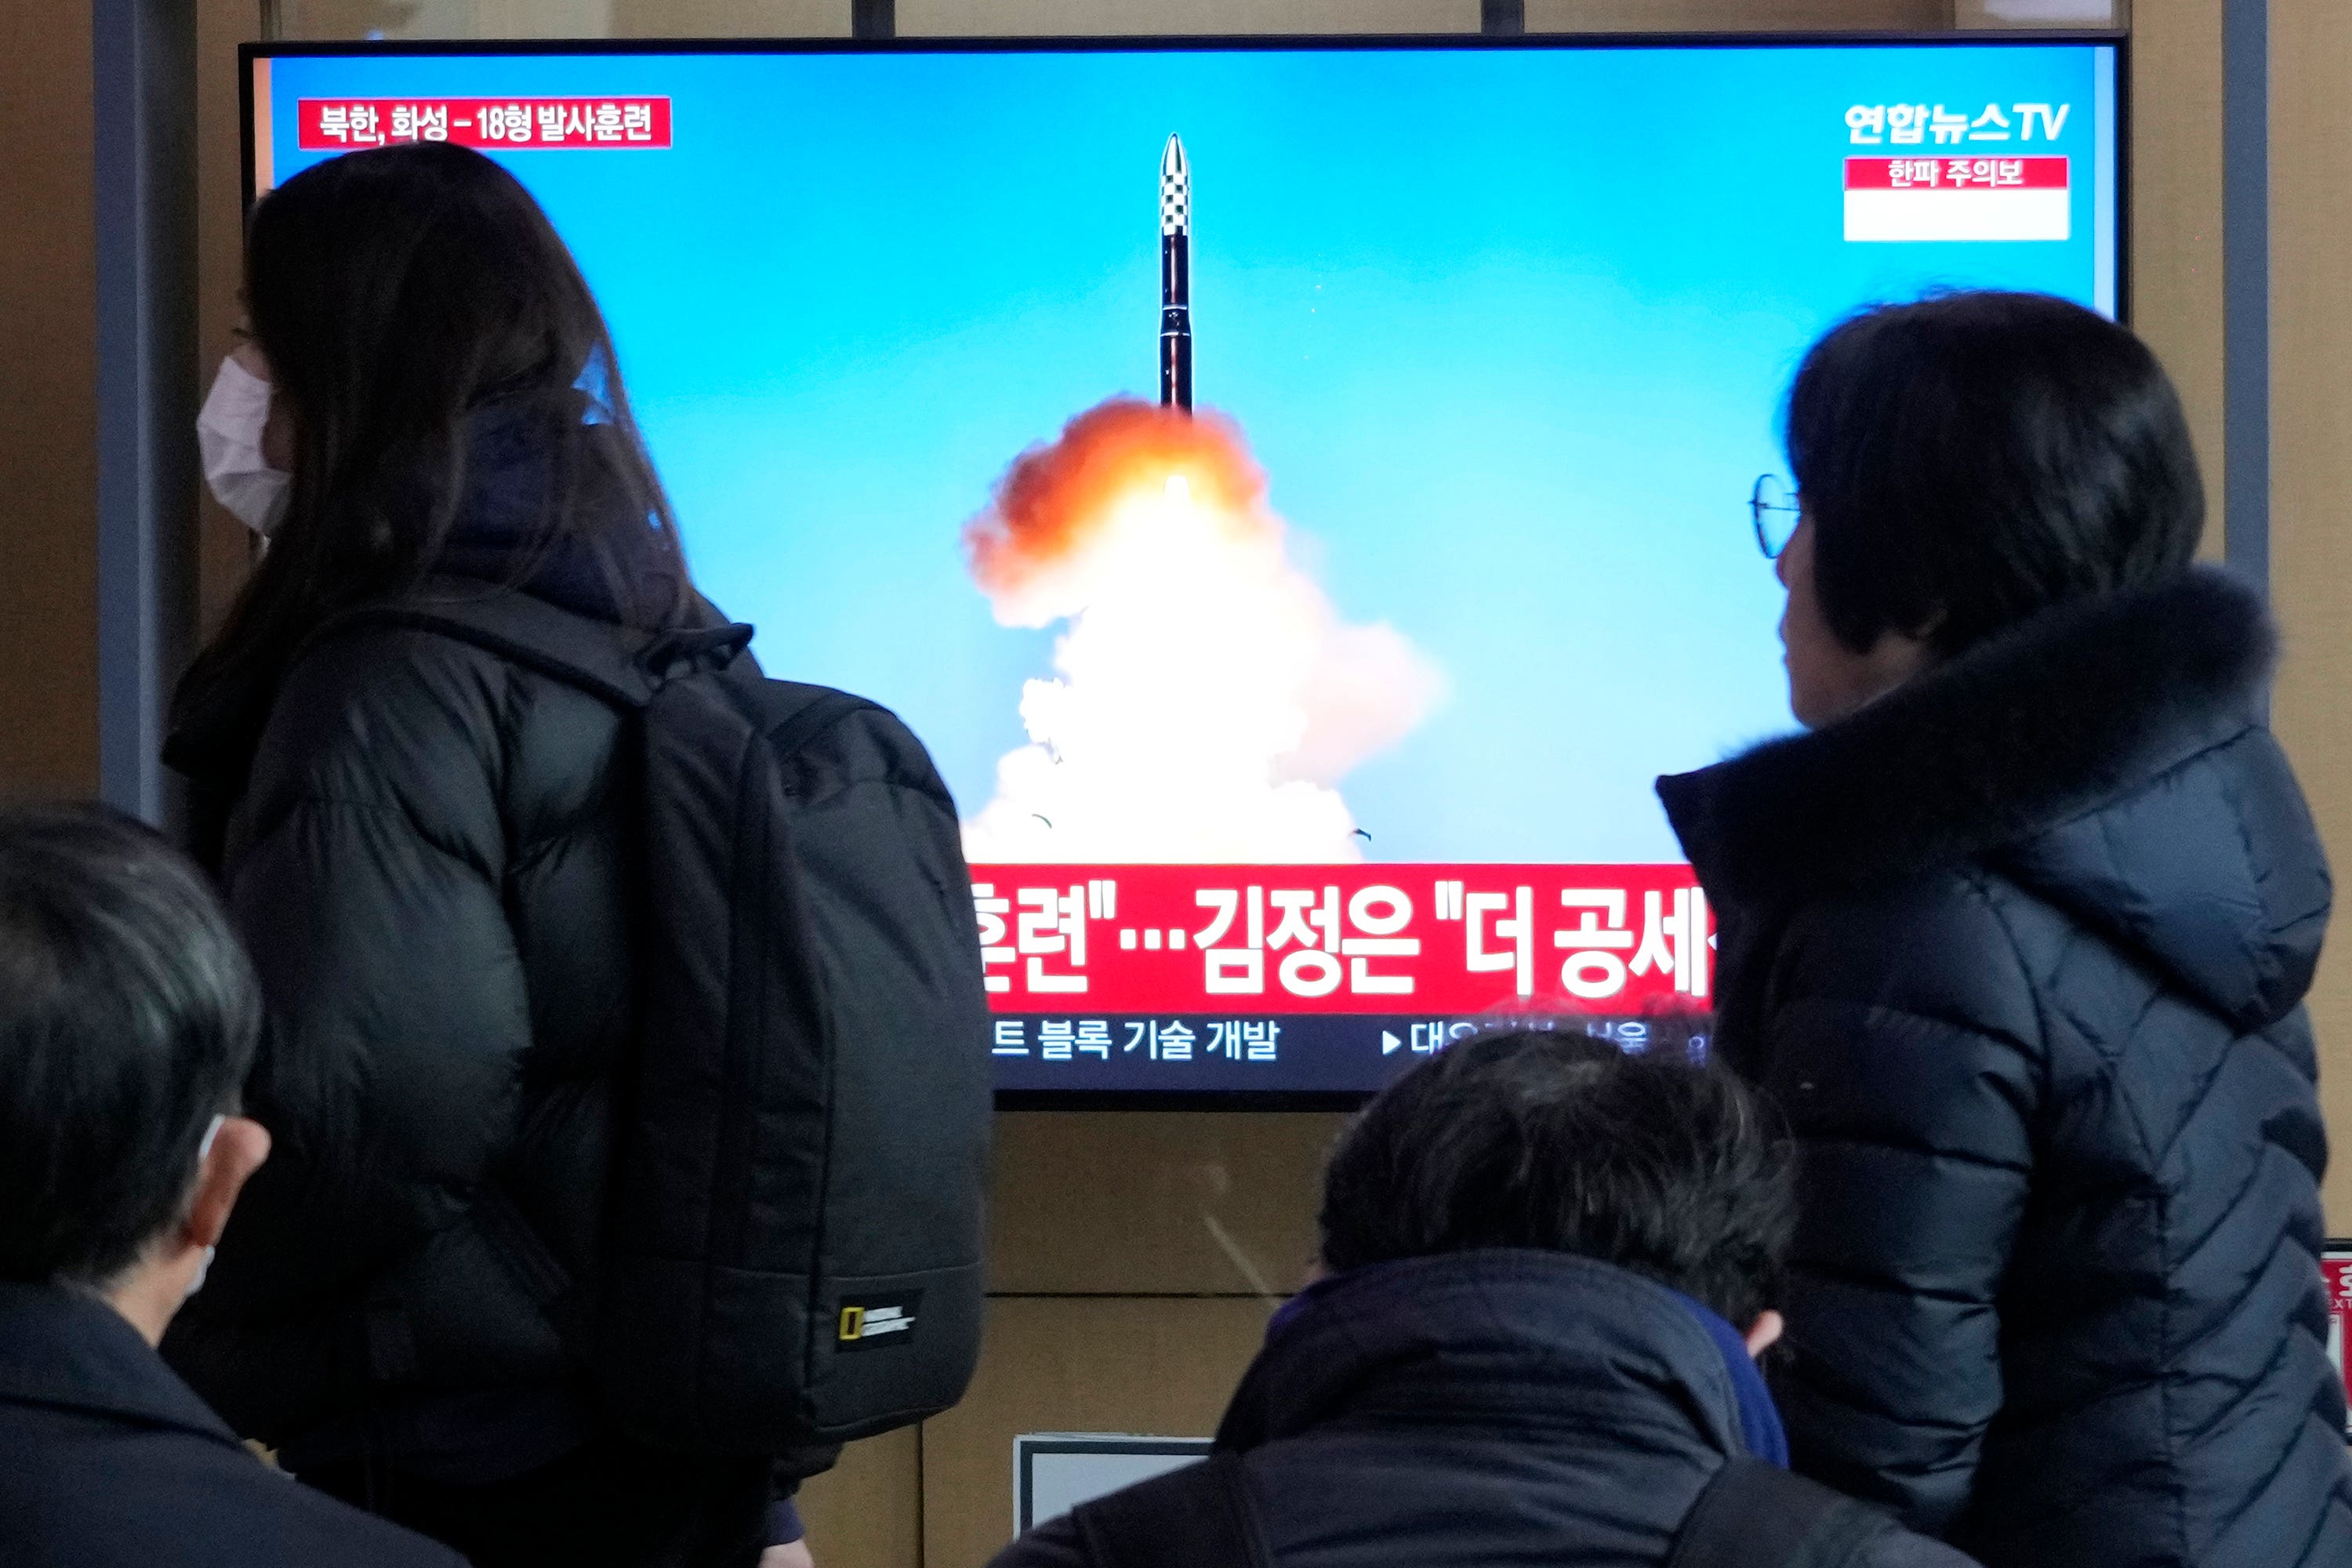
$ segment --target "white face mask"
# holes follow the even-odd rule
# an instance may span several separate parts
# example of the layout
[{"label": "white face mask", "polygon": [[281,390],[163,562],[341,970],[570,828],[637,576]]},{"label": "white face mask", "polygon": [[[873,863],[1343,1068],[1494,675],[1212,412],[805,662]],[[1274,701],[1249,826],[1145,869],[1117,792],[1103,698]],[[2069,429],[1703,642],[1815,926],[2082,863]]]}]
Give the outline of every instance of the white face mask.
[{"label": "white face mask", "polygon": [[261,449],[262,437],[271,406],[272,385],[231,358],[225,359],[196,421],[200,452],[208,486],[220,503],[255,531],[267,537],[281,514],[290,475],[269,465]]},{"label": "white face mask", "polygon": [[[191,1299],[203,1289],[216,1253],[216,1247],[207,1247],[204,1250],[198,1268],[186,1289],[183,1300]],[[215,1114],[200,1142],[197,1163],[200,1174],[218,1135],[225,1124],[226,1118],[225,1114]]]}]

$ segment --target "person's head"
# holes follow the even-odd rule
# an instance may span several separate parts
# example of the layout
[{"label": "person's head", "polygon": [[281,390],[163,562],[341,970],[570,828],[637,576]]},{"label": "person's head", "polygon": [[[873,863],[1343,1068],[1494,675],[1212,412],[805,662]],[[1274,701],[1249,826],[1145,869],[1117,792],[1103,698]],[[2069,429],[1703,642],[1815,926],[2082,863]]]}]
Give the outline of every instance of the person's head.
[{"label": "person's head", "polygon": [[2077,304],[2035,293],[1962,292],[1863,311],[1828,332],[1807,353],[1787,397],[1784,440],[1803,516],[1779,564],[1789,596],[1783,628],[1793,711],[1808,726],[1836,719],[1923,668],[2057,604],[2160,582],[2188,569],[2203,526],[2203,486],[2175,390],[2151,352],[2126,329]]},{"label": "person's head", "polygon": [[267,373],[271,423],[257,445],[290,470],[282,521],[223,642],[283,647],[341,605],[404,590],[431,570],[466,495],[471,430],[487,409],[530,432],[544,480],[518,566],[559,547],[581,549],[604,565],[617,601],[635,621],[674,624],[691,593],[667,504],[632,418],[608,330],[577,264],[524,186],[487,155],[429,142],[336,156],[299,174],[259,201],[247,222],[244,294],[253,356],[239,363]]},{"label": "person's head", "polygon": [[1578,1031],[1530,1030],[1470,1037],[1417,1067],[1373,1100],[1339,1141],[1327,1169],[1320,1222],[1322,1265],[1335,1272],[1391,1260],[1483,1248],[1531,1248],[1570,1253],[1620,1267],[1693,1298],[1738,1327],[1778,1332],[1773,1308],[1794,1217],[1788,1145],[1734,1076],[1667,1050],[1634,1055]]},{"label": "person's head", "polygon": [[268,1154],[267,1131],[235,1114],[257,1038],[261,1009],[255,980],[237,941],[198,871],[145,828],[95,808],[0,809],[0,1279],[81,1288],[108,1297],[152,1340],[197,1280],[243,1184]]}]

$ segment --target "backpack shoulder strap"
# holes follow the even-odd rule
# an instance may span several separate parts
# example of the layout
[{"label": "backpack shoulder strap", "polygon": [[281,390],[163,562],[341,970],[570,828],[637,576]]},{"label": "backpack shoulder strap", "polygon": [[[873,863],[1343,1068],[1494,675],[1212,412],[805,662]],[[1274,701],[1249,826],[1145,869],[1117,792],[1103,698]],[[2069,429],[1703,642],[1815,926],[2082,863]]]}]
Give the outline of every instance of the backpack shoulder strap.
[{"label": "backpack shoulder strap", "polygon": [[1896,1526],[1882,1511],[1763,1460],[1741,1455],[1727,1461],[1700,1493],[1678,1531],[1665,1568],[1835,1568],[1858,1561],[1862,1550]]},{"label": "backpack shoulder strap", "polygon": [[643,709],[680,661],[726,664],[743,650],[752,635],[749,626],[723,625],[653,636],[576,615],[520,591],[436,578],[406,599],[357,608],[334,617],[311,637],[310,645],[347,632],[377,626],[425,631],[472,645],[520,667],[577,687],[625,709]]},{"label": "backpack shoulder strap", "polygon": [[772,718],[769,727],[770,743],[780,755],[791,755],[850,713],[863,711],[886,712],[872,700],[829,688],[777,680],[768,682],[774,695]]},{"label": "backpack shoulder strap", "polygon": [[1272,1568],[1252,1489],[1241,1459],[1231,1455],[1217,1455],[1079,1506],[1071,1511],[1086,1556],[1094,1568]]}]

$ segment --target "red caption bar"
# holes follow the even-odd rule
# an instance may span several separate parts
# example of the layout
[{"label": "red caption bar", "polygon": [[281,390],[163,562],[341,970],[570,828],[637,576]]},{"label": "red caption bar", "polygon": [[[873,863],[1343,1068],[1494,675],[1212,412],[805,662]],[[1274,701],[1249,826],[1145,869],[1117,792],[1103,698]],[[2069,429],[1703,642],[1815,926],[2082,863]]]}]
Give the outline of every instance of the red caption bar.
[{"label": "red caption bar", "polygon": [[330,151],[418,142],[446,142],[474,148],[668,148],[671,144],[671,99],[656,98],[463,99],[302,99],[298,100],[298,147],[305,151]]},{"label": "red caption bar", "polygon": [[1615,1016],[1706,1008],[1711,992],[1713,929],[1705,898],[1685,865],[1401,865],[1363,866],[974,866],[975,902],[992,1002],[998,1013],[1437,1013],[1465,1016],[1516,1008]]},{"label": "red caption bar", "polygon": [[[2330,1249],[2322,1264],[2331,1317],[2328,1350],[2345,1381],[2348,1403],[2352,1401],[2352,1354],[2347,1354],[2347,1342],[2352,1340],[2352,1252],[2341,1252]],[[2347,1415],[2347,1437],[2352,1439],[2352,1415]]]},{"label": "red caption bar", "polygon": [[1969,156],[1923,157],[1846,157],[1843,187],[1848,190],[1962,189],[2066,189],[2069,185],[2069,160],[2063,156],[2000,157]]}]

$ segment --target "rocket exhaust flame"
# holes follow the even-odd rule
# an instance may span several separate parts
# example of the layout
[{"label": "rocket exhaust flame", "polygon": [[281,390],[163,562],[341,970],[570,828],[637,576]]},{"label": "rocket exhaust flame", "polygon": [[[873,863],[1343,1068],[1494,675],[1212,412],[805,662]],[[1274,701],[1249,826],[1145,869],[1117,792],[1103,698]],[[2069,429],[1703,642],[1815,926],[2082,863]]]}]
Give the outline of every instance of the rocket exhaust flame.
[{"label": "rocket exhaust flame", "polygon": [[1441,678],[1401,634],[1384,624],[1348,625],[1289,553],[1287,533],[1238,429],[1223,417],[1117,397],[1073,419],[1057,440],[1023,454],[1001,481],[992,506],[965,529],[971,568],[1001,624],[1035,627],[1067,623],[1053,652],[1054,677],[1026,681],[1019,707],[1031,742],[1000,759],[996,796],[965,825],[966,853],[976,862],[1358,862],[1367,845],[1336,785],[1351,767],[1404,737],[1440,700]]}]

